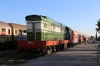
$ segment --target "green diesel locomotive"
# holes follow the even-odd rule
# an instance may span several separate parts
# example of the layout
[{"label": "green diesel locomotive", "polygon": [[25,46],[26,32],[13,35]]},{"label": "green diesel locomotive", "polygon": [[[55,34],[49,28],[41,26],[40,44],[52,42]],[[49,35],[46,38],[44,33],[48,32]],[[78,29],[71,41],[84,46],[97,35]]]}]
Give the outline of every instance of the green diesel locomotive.
[{"label": "green diesel locomotive", "polygon": [[27,40],[43,40],[41,41],[48,40],[64,40],[64,36],[66,31],[65,32],[66,27],[62,24],[55,21],[51,18],[47,16],[37,15],[29,15],[25,17],[27,24]]}]

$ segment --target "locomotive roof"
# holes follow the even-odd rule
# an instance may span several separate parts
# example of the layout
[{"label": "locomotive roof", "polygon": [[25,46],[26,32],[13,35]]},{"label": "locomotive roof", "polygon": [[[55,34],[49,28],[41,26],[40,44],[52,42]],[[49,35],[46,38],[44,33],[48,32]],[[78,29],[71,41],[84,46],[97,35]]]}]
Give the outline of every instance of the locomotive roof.
[{"label": "locomotive roof", "polygon": [[[41,19],[46,18],[46,20],[52,24],[56,24],[54,25],[65,27],[65,25],[52,19],[51,17],[42,15],[38,15],[34,14],[36,15],[28,15],[24,18],[27,19],[28,17],[40,17]],[[33,18],[31,18],[31,19],[32,19]]]},{"label": "locomotive roof", "polygon": [[26,30],[27,28],[27,26],[18,24],[12,23],[7,23],[10,24],[13,28],[18,29]]}]

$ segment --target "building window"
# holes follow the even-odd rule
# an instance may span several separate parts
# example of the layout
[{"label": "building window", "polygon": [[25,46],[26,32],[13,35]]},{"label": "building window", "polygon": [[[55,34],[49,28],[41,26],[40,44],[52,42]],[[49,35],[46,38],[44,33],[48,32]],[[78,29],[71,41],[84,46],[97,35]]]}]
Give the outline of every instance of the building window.
[{"label": "building window", "polygon": [[15,30],[15,34],[17,34],[17,30]]},{"label": "building window", "polygon": [[2,28],[2,32],[6,32],[6,29],[4,28]]},{"label": "building window", "polygon": [[10,34],[10,29],[8,29],[8,34]]}]

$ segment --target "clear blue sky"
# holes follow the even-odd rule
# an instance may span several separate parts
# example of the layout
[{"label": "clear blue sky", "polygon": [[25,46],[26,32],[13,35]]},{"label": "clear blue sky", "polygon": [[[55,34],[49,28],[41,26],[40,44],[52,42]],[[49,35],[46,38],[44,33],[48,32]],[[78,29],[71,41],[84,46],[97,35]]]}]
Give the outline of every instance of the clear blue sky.
[{"label": "clear blue sky", "polygon": [[98,22],[96,22],[100,17],[100,0],[0,0],[0,20],[3,21],[8,22],[6,23],[11,22],[21,24],[22,24],[26,25],[25,18],[26,15],[35,14],[39,14],[48,16],[59,22],[60,22],[66,25],[66,26],[70,26],[73,29],[86,34],[89,35],[95,35],[95,29],[96,25],[94,25]]}]

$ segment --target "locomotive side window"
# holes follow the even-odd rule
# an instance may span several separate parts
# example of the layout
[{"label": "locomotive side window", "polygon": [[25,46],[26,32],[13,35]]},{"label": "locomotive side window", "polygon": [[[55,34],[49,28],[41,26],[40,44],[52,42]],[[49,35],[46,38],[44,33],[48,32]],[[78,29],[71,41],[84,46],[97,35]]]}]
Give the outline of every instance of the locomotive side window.
[{"label": "locomotive side window", "polygon": [[47,24],[46,23],[43,24],[45,29],[46,27],[47,29]]},{"label": "locomotive side window", "polygon": [[5,32],[7,30],[4,28],[2,28],[2,32]]},{"label": "locomotive side window", "polygon": [[10,29],[8,29],[8,34],[10,34]]}]

